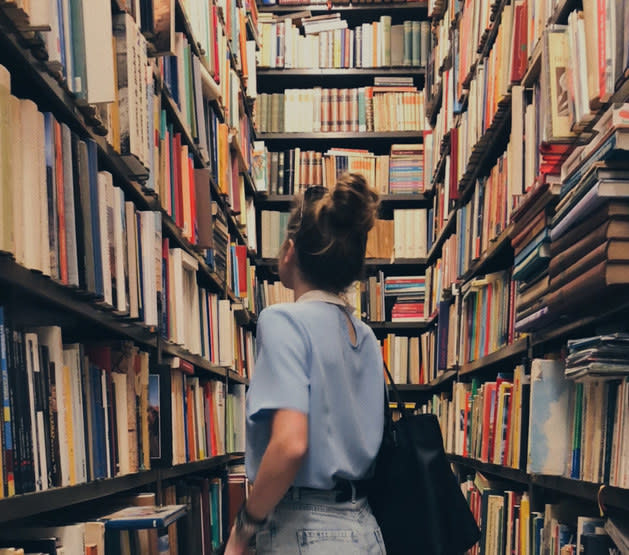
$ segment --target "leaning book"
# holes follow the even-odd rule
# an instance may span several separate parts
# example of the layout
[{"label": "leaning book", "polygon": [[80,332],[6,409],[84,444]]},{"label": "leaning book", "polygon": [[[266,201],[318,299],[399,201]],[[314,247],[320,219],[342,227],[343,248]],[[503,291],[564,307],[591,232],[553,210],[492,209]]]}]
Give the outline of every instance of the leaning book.
[{"label": "leaning book", "polygon": [[136,529],[163,528],[168,526],[186,513],[187,505],[179,504],[181,505],[149,506],[130,506],[105,516],[101,518],[105,523],[106,529]]}]

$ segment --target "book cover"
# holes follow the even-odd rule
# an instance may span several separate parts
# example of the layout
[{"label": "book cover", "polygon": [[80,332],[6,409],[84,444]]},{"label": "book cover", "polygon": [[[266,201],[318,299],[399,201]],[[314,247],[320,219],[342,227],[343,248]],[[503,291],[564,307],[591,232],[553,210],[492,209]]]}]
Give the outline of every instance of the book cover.
[{"label": "book cover", "polygon": [[180,518],[187,512],[187,505],[178,505],[152,506],[129,506],[108,515],[102,517],[106,529],[125,529],[129,530],[134,529],[161,528],[166,527]]},{"label": "book cover", "polygon": [[528,442],[527,472],[532,473],[555,475],[564,475],[570,451],[570,439],[565,431],[570,429],[570,416],[569,411],[572,392],[572,382],[566,380],[564,373],[564,362],[555,360],[533,359],[531,366],[531,387],[530,414]]}]

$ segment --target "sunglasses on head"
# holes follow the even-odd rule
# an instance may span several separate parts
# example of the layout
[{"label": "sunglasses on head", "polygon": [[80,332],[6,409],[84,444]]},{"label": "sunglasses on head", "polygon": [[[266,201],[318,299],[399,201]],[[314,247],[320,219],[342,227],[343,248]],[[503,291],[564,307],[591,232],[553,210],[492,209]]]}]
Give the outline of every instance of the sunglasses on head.
[{"label": "sunglasses on head", "polygon": [[328,190],[326,186],[315,185],[317,186],[311,186],[305,189],[300,207],[299,220],[300,226],[302,221],[303,215],[304,205],[306,202],[311,203],[320,199],[321,199]]}]

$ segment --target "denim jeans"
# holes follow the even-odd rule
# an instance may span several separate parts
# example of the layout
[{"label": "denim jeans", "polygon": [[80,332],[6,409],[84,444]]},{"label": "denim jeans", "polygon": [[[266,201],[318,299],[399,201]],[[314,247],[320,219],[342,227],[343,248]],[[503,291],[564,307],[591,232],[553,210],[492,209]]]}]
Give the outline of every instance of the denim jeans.
[{"label": "denim jeans", "polygon": [[297,489],[291,489],[277,506],[267,527],[256,535],[256,554],[309,555],[385,555],[386,552],[379,527],[365,498],[341,502],[335,501],[333,492]]}]

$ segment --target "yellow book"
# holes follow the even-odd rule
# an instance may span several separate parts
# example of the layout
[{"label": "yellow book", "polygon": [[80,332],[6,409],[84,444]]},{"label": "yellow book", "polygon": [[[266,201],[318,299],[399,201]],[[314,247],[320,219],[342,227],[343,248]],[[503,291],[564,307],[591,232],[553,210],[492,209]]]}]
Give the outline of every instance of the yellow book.
[{"label": "yellow book", "polygon": [[67,364],[63,364],[63,397],[65,401],[63,408],[65,416],[65,432],[68,449],[69,477],[69,484],[74,486],[77,482],[76,473],[75,448],[73,439],[74,437],[72,407],[72,393],[71,378],[70,374],[71,370]]},{"label": "yellow book", "polygon": [[520,514],[519,519],[520,531],[519,535],[520,541],[520,555],[531,555],[530,548],[530,501],[527,492],[523,492],[520,504]]}]

